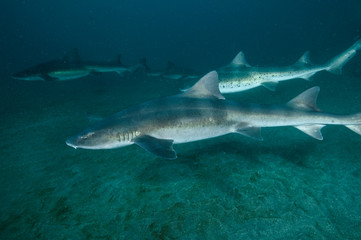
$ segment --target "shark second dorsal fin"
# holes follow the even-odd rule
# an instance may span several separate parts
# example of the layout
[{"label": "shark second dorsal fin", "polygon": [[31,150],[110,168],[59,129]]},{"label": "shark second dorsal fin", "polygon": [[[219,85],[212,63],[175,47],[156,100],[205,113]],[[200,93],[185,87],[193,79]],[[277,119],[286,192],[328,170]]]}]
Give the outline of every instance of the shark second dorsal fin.
[{"label": "shark second dorsal fin", "polygon": [[292,108],[310,111],[320,111],[316,104],[318,94],[320,90],[320,88],[316,86],[309,89],[300,94],[299,95],[288,102],[287,105],[288,106]]},{"label": "shark second dorsal fin", "polygon": [[120,54],[118,54],[116,60],[116,64],[119,66],[123,66],[121,59],[122,55]]},{"label": "shark second dorsal fin", "polygon": [[76,48],[74,48],[68,52],[63,58],[63,63],[66,64],[81,64],[82,61],[81,60],[78,49]]},{"label": "shark second dorsal fin", "polygon": [[245,58],[244,52],[240,51],[231,62],[230,65],[236,67],[250,67],[252,66],[248,64]]},{"label": "shark second dorsal fin", "polygon": [[311,65],[310,59],[309,54],[310,56],[310,52],[308,51],[306,51],[298,60],[295,64],[296,65]]},{"label": "shark second dorsal fin", "polygon": [[211,71],[213,72],[210,72],[204,76],[194,85],[188,90],[182,94],[182,96],[189,97],[194,97],[198,98],[207,97],[214,97],[220,99],[225,99],[223,95],[220,92],[218,84],[219,84],[218,75],[216,71]]},{"label": "shark second dorsal fin", "polygon": [[168,60],[167,63],[166,70],[164,71],[168,73],[174,70],[176,66],[175,63],[171,62],[173,61]]}]

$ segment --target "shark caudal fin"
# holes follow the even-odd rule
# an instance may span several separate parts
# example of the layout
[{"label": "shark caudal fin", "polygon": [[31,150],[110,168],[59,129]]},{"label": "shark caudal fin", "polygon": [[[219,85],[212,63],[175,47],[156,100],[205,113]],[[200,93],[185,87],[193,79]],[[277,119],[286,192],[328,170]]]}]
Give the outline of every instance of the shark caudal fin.
[{"label": "shark caudal fin", "polygon": [[345,64],[350,60],[351,60],[354,55],[355,55],[357,51],[361,49],[361,39],[359,39],[359,40],[346,50],[337,56],[330,60],[328,64],[326,64],[326,70],[335,74],[339,74],[338,75],[342,73],[342,69]]}]

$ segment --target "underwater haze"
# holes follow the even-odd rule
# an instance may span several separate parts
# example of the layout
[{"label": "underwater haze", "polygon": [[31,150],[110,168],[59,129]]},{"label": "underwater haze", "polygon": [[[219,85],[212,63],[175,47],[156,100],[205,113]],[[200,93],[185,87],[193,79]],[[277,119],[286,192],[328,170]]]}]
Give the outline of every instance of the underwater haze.
[{"label": "underwater haze", "polygon": [[[0,2],[0,65],[0,134],[0,239],[238,239],[361,239],[361,136],[342,126],[328,126],[322,129],[323,141],[316,140],[292,127],[262,128],[263,142],[237,134],[231,134],[206,140],[174,145],[178,158],[174,160],[161,159],[135,145],[122,148],[103,150],[74,149],[65,144],[66,139],[80,132],[102,118],[148,100],[176,94],[182,89],[194,83],[194,79],[173,79],[145,74],[144,68],[124,73],[88,71],[86,76],[66,81],[59,81],[44,74],[46,81],[26,81],[12,78],[13,74],[36,65],[63,58],[76,48],[81,61],[112,63],[120,53],[122,64],[130,69],[146,58],[149,68],[155,71],[165,71],[168,60],[184,73],[196,73],[203,75],[229,63],[242,50],[251,66],[286,66],[294,64],[305,51],[310,51],[311,63],[323,64],[355,43],[361,36],[361,1],[357,0],[278,0],[170,1],[120,0],[67,0],[57,1],[35,0],[16,0]],[[275,92],[261,87],[223,96],[233,101],[266,104],[283,104],[308,88],[319,86],[318,108],[326,112],[344,114],[361,112],[361,50],[344,66],[341,76],[324,71],[313,76],[311,82],[300,79],[281,82]]]}]

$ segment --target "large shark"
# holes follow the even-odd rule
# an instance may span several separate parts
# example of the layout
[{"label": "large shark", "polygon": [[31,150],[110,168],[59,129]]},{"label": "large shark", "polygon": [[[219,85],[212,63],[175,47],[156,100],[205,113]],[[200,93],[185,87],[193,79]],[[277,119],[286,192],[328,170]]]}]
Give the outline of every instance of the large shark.
[{"label": "large shark", "polygon": [[306,80],[310,80],[312,76],[318,72],[325,70],[337,74],[341,74],[342,68],[356,53],[357,50],[361,49],[361,39],[346,50],[323,65],[315,65],[310,63],[309,56],[309,52],[307,52],[293,65],[285,67],[253,67],[247,63],[243,52],[239,52],[229,65],[219,68],[217,71],[219,75],[220,83],[220,92],[225,93],[240,92],[260,86],[263,86],[273,91],[279,82],[298,78],[302,78]]},{"label": "large shark", "polygon": [[361,135],[361,113],[348,115],[335,115],[320,112],[316,105],[316,99],[320,88],[314,87],[302,93],[284,105],[262,105],[243,103],[238,103],[227,100],[219,92],[217,72],[213,71],[204,76],[189,90],[180,94],[150,101],[128,108],[101,121],[77,135],[66,140],[66,144],[74,148],[95,149],[111,149],[136,144],[159,157],[169,159],[176,159],[176,153],[173,148],[173,144],[184,143],[211,138],[231,133],[237,133],[261,140],[261,127],[293,126],[314,138],[320,140],[324,139],[320,130],[326,125],[343,125]]}]

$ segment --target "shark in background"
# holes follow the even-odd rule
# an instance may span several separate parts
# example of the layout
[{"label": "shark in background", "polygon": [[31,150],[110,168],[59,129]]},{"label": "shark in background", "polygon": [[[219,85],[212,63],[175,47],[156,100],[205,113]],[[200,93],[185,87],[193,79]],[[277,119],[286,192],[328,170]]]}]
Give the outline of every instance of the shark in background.
[{"label": "shark in background", "polygon": [[174,80],[198,79],[202,76],[201,75],[194,72],[193,70],[176,66],[172,61],[168,61],[166,67],[164,71],[155,71],[151,69],[148,65],[147,60],[146,58],[143,58],[141,63],[145,68],[145,72],[146,76],[153,77],[159,77],[163,79]]},{"label": "shark in background", "polygon": [[270,90],[274,91],[277,85],[281,81],[285,81],[300,78],[307,80],[311,80],[311,77],[318,72],[325,70],[335,74],[342,74],[342,67],[355,55],[357,51],[361,49],[361,38],[349,48],[326,63],[322,65],[315,65],[310,62],[309,57],[309,52],[306,52],[294,65],[283,67],[253,67],[247,63],[243,52],[239,52],[230,64],[217,69],[220,81],[220,91],[223,93],[229,93],[245,91],[259,86],[263,86]]},{"label": "shark in background", "polygon": [[121,63],[121,55],[119,54],[116,59],[116,61],[108,62],[97,62],[91,61],[83,62],[84,68],[88,70],[93,73],[100,73],[115,72],[119,74],[120,76],[124,76],[126,74],[133,74],[137,71],[145,67],[142,63],[142,62],[135,64],[130,67],[127,67]]},{"label": "shark in background", "polygon": [[319,87],[314,87],[305,91],[285,104],[279,105],[264,105],[244,103],[239,103],[227,100],[223,97],[219,89],[217,72],[213,71],[201,78],[195,85],[185,92],[172,96],[149,101],[126,109],[98,122],[97,124],[66,140],[66,144],[74,148],[95,149],[111,149],[135,144],[159,157],[167,159],[176,159],[176,153],[173,148],[173,144],[186,143],[220,136],[230,133],[236,133],[262,140],[261,127],[269,127],[292,126],[312,137],[319,140],[323,139],[321,129],[327,125],[344,125],[361,136],[361,113],[346,115],[337,115],[320,112],[316,105],[316,101],[319,91]]},{"label": "shark in background", "polygon": [[42,63],[28,68],[19,72],[13,74],[12,78],[20,80],[30,81],[34,81],[38,80],[43,81],[59,81],[70,80],[84,77],[89,75],[90,71],[84,67],[76,49],[74,49],[68,53],[61,59],[53,60]]},{"label": "shark in background", "polygon": [[29,81],[34,81],[38,80],[47,81],[63,81],[76,79],[80,78],[85,77],[91,74],[97,74],[111,72],[115,72],[122,76],[126,73],[132,74],[139,69],[145,67],[141,64],[136,64],[128,68],[123,65],[120,60],[120,55],[118,55],[116,61],[110,62],[83,61],[80,57],[77,49],[73,49],[72,51],[67,54],[61,59],[57,60],[53,60],[33,66],[12,75],[14,79]]}]

